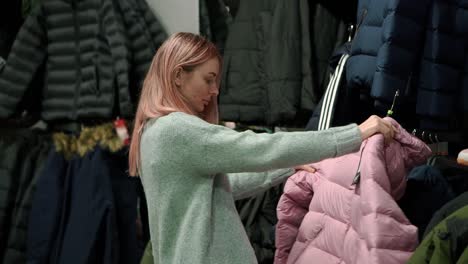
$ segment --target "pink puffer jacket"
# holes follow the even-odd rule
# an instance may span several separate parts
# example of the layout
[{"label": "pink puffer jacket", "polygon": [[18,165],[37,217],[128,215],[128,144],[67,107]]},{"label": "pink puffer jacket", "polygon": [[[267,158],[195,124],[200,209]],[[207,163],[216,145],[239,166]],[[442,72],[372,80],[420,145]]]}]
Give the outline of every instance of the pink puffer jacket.
[{"label": "pink puffer jacket", "polygon": [[[388,118],[399,130],[395,141],[384,147],[383,135],[376,135],[363,142],[359,152],[311,164],[318,170],[313,174],[303,171],[299,171],[288,179],[277,208],[278,222],[276,229],[276,243],[275,264],[308,264],[312,263],[327,264],[339,263],[344,264],[399,264],[406,263],[418,244],[417,228],[410,223],[395,201],[401,198],[406,188],[406,176],[409,169],[425,162],[431,153],[430,149],[421,141],[402,129],[395,120]],[[354,185],[353,183],[359,167],[361,175]]]}]

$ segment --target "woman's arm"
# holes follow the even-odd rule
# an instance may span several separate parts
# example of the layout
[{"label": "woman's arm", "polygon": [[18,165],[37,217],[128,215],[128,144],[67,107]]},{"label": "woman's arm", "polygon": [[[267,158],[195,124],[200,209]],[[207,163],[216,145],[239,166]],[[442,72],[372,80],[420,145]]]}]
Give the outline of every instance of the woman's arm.
[{"label": "woman's arm", "polygon": [[293,169],[279,169],[270,171],[254,173],[233,173],[227,174],[231,187],[233,196],[235,200],[238,200],[254,196],[267,190],[286,181],[288,177],[292,175],[296,171]]},{"label": "woman's arm", "polygon": [[154,137],[165,143],[163,148],[170,148],[175,158],[179,159],[187,169],[195,170],[204,175],[215,175],[220,173],[258,172],[284,168],[291,168],[298,165],[312,163],[321,160],[357,151],[361,143],[361,133],[356,124],[331,129],[324,131],[296,132],[282,132],[271,134],[257,134],[251,131],[238,132],[222,126],[210,124],[196,117],[181,113],[174,113],[168,118],[161,118],[155,125],[163,128]]}]

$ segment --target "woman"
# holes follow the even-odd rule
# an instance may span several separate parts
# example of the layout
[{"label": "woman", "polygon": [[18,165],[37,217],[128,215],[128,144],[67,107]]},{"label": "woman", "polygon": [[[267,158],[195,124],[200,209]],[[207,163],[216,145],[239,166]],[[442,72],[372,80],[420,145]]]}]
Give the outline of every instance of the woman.
[{"label": "woman", "polygon": [[318,132],[297,132],[266,134],[256,134],[250,131],[240,133],[218,125],[217,99],[220,79],[221,59],[214,45],[200,36],[188,33],[177,33],[169,38],[159,49],[154,58],[145,80],[137,112],[129,156],[130,175],[141,176],[148,204],[151,240],[153,247],[154,263],[231,264],[241,264],[256,263],[255,255],[246,235],[234,204],[234,199],[248,196],[283,181],[294,172],[293,167],[352,152],[358,150],[362,140],[376,133],[383,133],[388,141],[392,138],[395,130],[390,124],[377,117],[373,116],[359,126],[354,124]]}]

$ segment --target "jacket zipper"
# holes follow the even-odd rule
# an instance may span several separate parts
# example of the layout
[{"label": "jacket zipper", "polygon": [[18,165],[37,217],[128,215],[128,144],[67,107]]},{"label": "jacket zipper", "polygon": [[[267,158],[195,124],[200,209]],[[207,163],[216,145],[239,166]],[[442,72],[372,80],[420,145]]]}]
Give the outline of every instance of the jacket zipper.
[{"label": "jacket zipper", "polygon": [[352,41],[355,37],[360,29],[362,24],[364,20],[367,15],[368,11],[367,8],[364,8],[361,15],[359,20],[357,24],[353,35],[352,36],[351,42],[351,46],[350,50],[352,50],[352,47],[354,42]]},{"label": "jacket zipper", "polygon": [[355,30],[354,36],[355,36],[361,27],[362,24],[367,15],[368,11],[367,8],[364,8],[359,21],[356,27],[356,32]]},{"label": "jacket zipper", "polygon": [[79,109],[78,101],[81,84],[81,63],[80,52],[81,54],[80,47],[80,40],[79,42],[80,34],[80,28],[78,22],[79,22],[77,17],[78,7],[76,1],[77,0],[72,0],[72,11],[73,15],[74,31],[75,48],[76,66],[76,82],[74,94],[74,109],[73,118],[76,119],[78,114],[78,107]]},{"label": "jacket zipper", "polygon": [[365,143],[361,150],[358,166],[357,170],[353,179],[352,185],[356,185],[360,182],[361,174],[361,165],[363,153],[366,146],[366,143]]}]

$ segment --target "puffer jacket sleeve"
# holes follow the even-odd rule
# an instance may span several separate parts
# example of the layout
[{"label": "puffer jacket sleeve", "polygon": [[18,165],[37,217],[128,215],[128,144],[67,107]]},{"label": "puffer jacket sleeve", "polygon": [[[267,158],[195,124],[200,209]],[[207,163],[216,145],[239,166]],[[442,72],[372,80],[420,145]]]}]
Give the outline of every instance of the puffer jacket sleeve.
[{"label": "puffer jacket sleeve", "polygon": [[[463,76],[463,82],[461,88],[459,99],[459,104],[461,107],[461,111],[463,111],[465,120],[468,120],[468,103],[466,103],[466,98],[468,98],[468,54],[465,54],[465,64]],[[465,46],[467,46],[465,48],[468,52],[468,34],[467,32],[467,37]],[[464,122],[467,132],[468,130],[468,122]]]},{"label": "puffer jacket sleeve", "polygon": [[392,102],[396,91],[399,90],[401,95],[404,93],[410,81],[413,69],[419,61],[420,54],[418,54],[424,38],[426,17],[429,4],[429,0],[422,0],[417,2],[407,1],[387,1],[387,5],[384,9],[384,17],[381,36],[382,44],[378,50],[376,61],[376,69],[371,88],[371,95],[376,101],[376,106],[382,110],[386,110]]},{"label": "puffer jacket sleeve", "polygon": [[[209,20],[209,28],[206,28],[205,31],[209,31],[211,34],[211,40],[218,48],[221,53],[224,53],[224,48],[228,33],[228,28],[230,21],[231,23],[232,18],[229,14],[228,10],[226,9],[226,5],[224,0],[206,0],[206,4],[207,12],[208,17],[205,19]],[[200,1],[201,4],[204,1]]]},{"label": "puffer jacket sleeve", "polygon": [[359,219],[354,220],[358,223],[356,227],[360,238],[366,241],[366,246],[360,248],[351,254],[355,254],[358,260],[368,259],[368,263],[406,263],[411,256],[418,244],[418,230],[408,219],[396,202],[402,197],[406,188],[406,176],[410,168],[423,164],[431,154],[431,150],[426,144],[410,134],[405,130],[394,120],[390,118],[384,118],[396,127],[397,131],[394,141],[386,146],[382,135],[378,134],[368,139],[362,149],[362,162],[360,166],[361,177],[359,184],[360,192]]},{"label": "puffer jacket sleeve", "polygon": [[[159,47],[166,38],[166,34],[151,12],[150,8],[146,4],[146,9],[140,1],[134,0],[130,1],[126,0],[119,0],[118,5],[122,13],[122,18],[124,22],[127,40],[130,52],[130,93],[132,102],[136,103],[140,93],[145,76],[150,66],[153,57]],[[152,21],[152,23],[146,22],[148,21]],[[143,0],[144,4],[147,3]]]},{"label": "puffer jacket sleeve", "polygon": [[151,10],[151,9],[145,0],[136,0],[137,8],[141,14],[144,22],[151,36],[151,40],[155,50],[157,50],[166,39],[167,38],[167,34],[160,22],[157,19]]},{"label": "puffer jacket sleeve", "polygon": [[36,72],[44,61],[46,54],[46,41],[45,24],[43,20],[42,9],[37,7],[26,20],[20,30],[14,43],[10,54],[3,70],[0,74],[0,118],[5,118],[10,116],[15,112],[17,105],[23,96],[33,79]]},{"label": "puffer jacket sleeve", "polygon": [[[420,74],[418,82],[418,88],[416,108],[416,113],[422,117],[420,120],[420,128],[434,130],[448,130],[451,125],[449,120],[458,114],[456,109],[457,101],[461,87],[461,79],[464,65],[466,66],[464,59],[467,53],[467,49],[465,43],[467,38],[466,34],[466,30],[468,11],[468,1],[452,1],[434,0],[430,9],[426,27],[427,31],[420,69]],[[463,104],[467,105],[465,100]]]},{"label": "puffer jacket sleeve", "polygon": [[[122,17],[124,24],[127,41],[129,46],[130,54],[132,65],[132,70],[139,72],[147,70],[149,65],[152,52],[150,37],[144,25],[140,20],[140,15],[137,11],[135,5],[136,5],[134,1],[129,1],[121,0],[117,2],[122,13]],[[143,69],[139,68],[143,66]]]},{"label": "puffer jacket sleeve", "polygon": [[276,248],[274,264],[286,264],[291,249],[295,243],[299,228],[305,215],[308,211],[308,207],[312,199],[313,195],[312,183],[313,175],[305,171],[299,171],[288,179],[284,188],[284,192],[279,201],[277,208],[277,212],[278,222],[276,228],[276,239],[275,243]]}]

